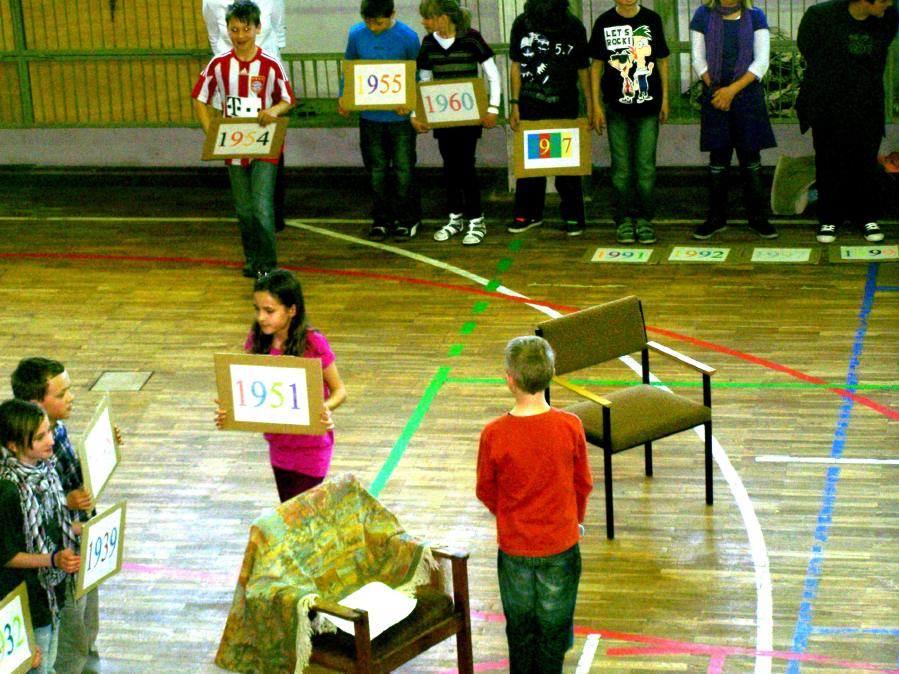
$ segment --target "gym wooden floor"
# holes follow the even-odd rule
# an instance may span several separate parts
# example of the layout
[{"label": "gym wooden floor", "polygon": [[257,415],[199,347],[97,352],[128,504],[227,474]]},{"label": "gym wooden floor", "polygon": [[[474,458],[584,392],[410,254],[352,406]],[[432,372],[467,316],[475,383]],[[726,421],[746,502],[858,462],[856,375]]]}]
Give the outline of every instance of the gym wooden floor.
[{"label": "gym wooden floor", "polygon": [[[811,246],[824,257],[818,264],[670,263],[631,265],[590,263],[588,253],[613,241],[611,224],[594,224],[577,240],[550,226],[513,237],[496,216],[484,244],[474,248],[432,241],[433,222],[410,244],[374,245],[364,240],[364,191],[336,201],[323,189],[294,185],[288,199],[292,225],[279,236],[280,263],[299,273],[311,320],[331,341],[350,395],[336,415],[338,437],[331,472],[352,471],[375,490],[412,534],[469,550],[475,657],[481,671],[505,671],[507,654],[496,576],[494,520],[474,497],[476,446],[483,423],[507,410],[510,398],[501,381],[503,345],[514,335],[528,334],[547,313],[567,311],[631,294],[641,297],[653,338],[717,368],[713,390],[716,454],[714,507],[704,505],[701,440],[690,432],[657,443],[654,479],[643,477],[641,451],[625,452],[615,458],[616,540],[605,539],[601,453],[590,451],[597,486],[589,503],[575,636],[566,672],[778,672],[899,671],[899,502],[897,486],[899,431],[899,263],[829,263],[827,248],[813,244],[811,225],[783,224],[777,246]],[[0,395],[9,396],[8,374],[22,356],[44,354],[66,362],[78,397],[69,429],[78,437],[102,394],[88,388],[105,370],[153,372],[142,391],[112,393],[115,416],[125,435],[124,459],[100,505],[128,500],[125,569],[102,587],[100,648],[104,673],[219,672],[212,662],[229,606],[250,522],[278,500],[261,435],[214,430],[214,352],[239,350],[252,318],[250,282],[240,276],[241,257],[226,184],[191,188],[60,174],[39,184],[7,174],[0,202]],[[447,642],[405,667],[402,672],[455,671],[454,643]],[[656,358],[654,373],[681,393],[699,396],[698,378]],[[692,223],[683,219],[658,226],[657,256],[672,244],[689,245]],[[619,362],[583,375],[602,382],[634,381],[633,371]],[[758,241],[734,227],[708,245],[747,249]],[[702,200],[696,185],[680,191],[681,203]],[[858,235],[846,235],[837,244],[862,244]],[[487,213],[508,211],[508,203],[496,202]],[[544,304],[526,305],[513,291]],[[590,215],[605,215],[595,202]]]}]

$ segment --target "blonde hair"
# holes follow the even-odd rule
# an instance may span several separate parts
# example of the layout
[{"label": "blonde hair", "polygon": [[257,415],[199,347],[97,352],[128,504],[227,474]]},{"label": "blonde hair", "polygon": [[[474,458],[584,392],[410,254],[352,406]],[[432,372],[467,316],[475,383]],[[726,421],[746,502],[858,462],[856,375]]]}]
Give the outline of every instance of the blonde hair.
[{"label": "blonde hair", "polygon": [[461,6],[457,0],[422,0],[419,6],[420,15],[424,18],[433,19],[443,15],[447,16],[454,26],[456,31],[457,35],[464,35],[471,28],[471,15],[470,10]]}]

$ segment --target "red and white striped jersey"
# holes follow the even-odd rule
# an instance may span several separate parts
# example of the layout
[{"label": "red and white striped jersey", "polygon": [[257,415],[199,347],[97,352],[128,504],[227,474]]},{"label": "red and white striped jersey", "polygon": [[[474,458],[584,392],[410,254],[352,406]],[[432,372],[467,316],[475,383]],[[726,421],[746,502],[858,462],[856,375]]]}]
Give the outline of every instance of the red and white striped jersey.
[{"label": "red and white striped jersey", "polygon": [[[295,103],[293,92],[281,63],[259,47],[254,58],[249,61],[241,61],[236,57],[234,50],[215,56],[202,72],[192,91],[192,97],[204,104],[212,104],[217,93],[221,97],[223,117],[256,117],[260,111],[283,101]],[[240,164],[247,165],[252,160],[242,159]],[[278,160],[261,159],[276,164]],[[237,160],[225,160],[229,164]]]}]

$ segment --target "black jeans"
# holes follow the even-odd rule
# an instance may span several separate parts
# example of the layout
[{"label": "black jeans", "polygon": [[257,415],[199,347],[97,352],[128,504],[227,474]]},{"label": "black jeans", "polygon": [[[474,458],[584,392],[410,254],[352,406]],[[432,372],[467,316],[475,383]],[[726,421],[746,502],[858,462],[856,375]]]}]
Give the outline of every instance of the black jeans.
[{"label": "black jeans", "polygon": [[444,163],[443,173],[446,192],[446,205],[448,213],[462,214],[465,219],[477,218],[483,215],[479,182],[476,170],[476,146],[481,135],[479,127],[459,127],[455,128],[436,129],[434,134],[438,141],[439,150]]},{"label": "black jeans", "polygon": [[881,135],[871,132],[857,133],[849,130],[812,127],[813,141],[816,157],[816,182],[818,193],[817,215],[819,223],[840,225],[847,221],[857,226],[876,221],[881,214],[882,197],[879,182],[880,172],[877,161],[877,155],[881,142]]}]

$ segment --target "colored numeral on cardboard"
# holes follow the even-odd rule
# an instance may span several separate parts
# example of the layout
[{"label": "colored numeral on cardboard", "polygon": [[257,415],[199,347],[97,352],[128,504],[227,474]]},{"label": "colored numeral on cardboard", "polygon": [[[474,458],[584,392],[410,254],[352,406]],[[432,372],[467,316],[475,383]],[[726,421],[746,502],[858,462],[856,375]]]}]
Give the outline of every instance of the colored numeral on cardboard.
[{"label": "colored numeral on cardboard", "polygon": [[527,139],[527,160],[568,159],[575,157],[575,134],[565,131],[528,134]]},{"label": "colored numeral on cardboard", "polygon": [[802,263],[809,262],[811,257],[812,249],[808,248],[760,248],[753,248],[751,259],[752,262],[787,262]]},{"label": "colored numeral on cardboard", "polygon": [[873,260],[896,259],[899,255],[899,249],[895,246],[841,246],[841,259],[846,260]]},{"label": "colored numeral on cardboard", "polygon": [[33,652],[33,634],[31,627],[27,595],[24,582],[0,602],[0,674],[15,674],[29,671]]},{"label": "colored numeral on cardboard", "polygon": [[670,253],[668,260],[673,261],[696,262],[722,262],[726,260],[730,252],[730,248],[702,248],[682,246],[675,246]]},{"label": "colored numeral on cardboard", "polygon": [[591,262],[606,263],[644,263],[648,262],[652,254],[652,249],[610,248],[597,248],[591,258]]}]

